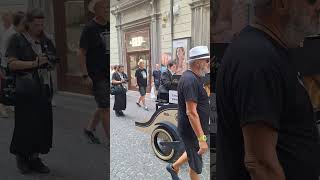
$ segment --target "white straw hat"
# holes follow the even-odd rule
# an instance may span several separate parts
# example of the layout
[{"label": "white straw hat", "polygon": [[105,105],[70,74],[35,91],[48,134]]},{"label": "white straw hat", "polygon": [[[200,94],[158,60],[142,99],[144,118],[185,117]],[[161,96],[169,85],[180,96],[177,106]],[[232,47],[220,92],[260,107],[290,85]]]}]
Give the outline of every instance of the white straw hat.
[{"label": "white straw hat", "polygon": [[210,56],[209,51],[207,46],[197,46],[195,47],[191,49],[190,48],[189,55],[189,59],[186,61],[189,63],[195,60],[207,59],[211,57]]}]

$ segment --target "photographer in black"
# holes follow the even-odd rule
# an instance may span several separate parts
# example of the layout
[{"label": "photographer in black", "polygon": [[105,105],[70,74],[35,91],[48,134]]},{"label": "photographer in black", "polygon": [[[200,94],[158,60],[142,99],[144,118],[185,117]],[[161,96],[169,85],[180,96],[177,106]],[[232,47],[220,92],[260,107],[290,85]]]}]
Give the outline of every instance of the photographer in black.
[{"label": "photographer in black", "polygon": [[161,76],[160,81],[160,85],[158,95],[159,95],[159,99],[166,102],[169,102],[169,90],[172,90],[172,87],[177,85],[178,84],[174,84],[172,77],[176,72],[177,68],[177,62],[172,60],[168,62],[167,66],[167,70],[162,73]]},{"label": "photographer in black", "polygon": [[8,67],[11,73],[15,74],[16,93],[15,94],[15,125],[10,150],[10,152],[16,156],[17,166],[21,173],[25,174],[34,171],[40,173],[49,173],[49,168],[44,165],[38,154],[47,154],[50,150],[52,146],[53,125],[52,108],[51,100],[52,98],[52,81],[50,72],[57,60],[55,56],[55,49],[52,41],[47,38],[44,33],[44,15],[41,10],[36,9],[26,13],[26,31],[23,33],[17,33],[10,40],[6,53],[8,60]]}]

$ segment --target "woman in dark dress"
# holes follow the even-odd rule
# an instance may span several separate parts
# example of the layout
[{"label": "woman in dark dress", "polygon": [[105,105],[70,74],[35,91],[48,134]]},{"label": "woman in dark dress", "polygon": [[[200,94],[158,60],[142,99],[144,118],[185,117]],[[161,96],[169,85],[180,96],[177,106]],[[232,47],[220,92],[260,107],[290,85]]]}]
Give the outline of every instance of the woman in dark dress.
[{"label": "woman in dark dress", "polygon": [[125,90],[123,93],[115,95],[115,98],[113,110],[115,111],[116,116],[124,116],[123,110],[127,109],[126,108],[126,94],[128,78],[126,74],[124,72],[124,67],[123,65],[119,65],[117,69],[118,70],[114,72],[112,76],[112,85],[115,86],[122,86]]},{"label": "woman in dark dress", "polygon": [[16,78],[16,93],[15,116],[15,125],[11,144],[10,148],[10,152],[16,156],[17,166],[21,173],[25,174],[34,171],[40,173],[49,173],[49,168],[44,165],[38,154],[47,154],[50,150],[52,146],[53,125],[52,108],[51,102],[52,98],[52,84],[50,71],[48,58],[42,54],[55,54],[55,49],[52,42],[44,35],[43,31],[40,27],[44,27],[35,24],[44,24],[44,18],[43,13],[39,10],[33,10],[26,15],[26,32],[13,35],[9,43],[6,54],[8,61],[8,67],[11,73],[14,73]]}]

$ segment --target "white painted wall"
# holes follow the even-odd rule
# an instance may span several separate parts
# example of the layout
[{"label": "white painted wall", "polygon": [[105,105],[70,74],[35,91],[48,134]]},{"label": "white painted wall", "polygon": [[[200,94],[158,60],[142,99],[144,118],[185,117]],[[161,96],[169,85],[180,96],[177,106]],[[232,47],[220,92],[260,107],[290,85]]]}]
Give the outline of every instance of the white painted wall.
[{"label": "white painted wall", "polygon": [[118,39],[117,30],[115,26],[116,26],[116,17],[111,14],[110,17],[110,63],[111,65],[118,64],[119,64],[119,56],[118,43]]},{"label": "white painted wall", "polygon": [[[179,11],[179,15],[175,16],[174,17],[174,28],[173,39],[177,39],[187,37],[191,37],[191,32],[192,12],[189,4],[193,1],[191,0],[174,0],[174,5],[178,5],[180,6]],[[172,44],[171,33],[170,9],[170,0],[160,0],[159,4],[160,8],[161,15],[161,19],[169,13],[169,17],[167,23],[165,23],[161,20],[160,24],[160,28],[161,36],[160,34],[161,44],[161,53],[159,54],[167,53],[171,53]]]},{"label": "white painted wall", "polygon": [[[171,39],[170,6],[170,0],[158,0],[158,10],[160,14],[160,20],[158,25],[159,29],[158,28],[159,38],[159,42],[158,46],[160,50],[160,57],[161,59],[161,54],[166,53],[171,53],[172,37]],[[193,0],[174,0],[174,4],[179,4],[180,8],[179,15],[174,17],[174,35],[173,39],[175,39],[187,37],[191,37],[191,33],[192,13],[190,5],[189,5]],[[111,39],[110,37],[111,60],[111,64],[119,64],[119,57],[118,40],[117,31],[115,27],[116,23],[115,15],[111,15],[110,17]],[[149,13],[148,3],[136,7],[126,11],[125,15],[122,18],[122,23],[127,23],[134,20],[145,17]],[[166,14],[170,14],[168,20],[165,24],[162,19]],[[111,0],[111,8],[118,4],[117,0]],[[125,0],[121,0],[120,3],[121,3]]]}]

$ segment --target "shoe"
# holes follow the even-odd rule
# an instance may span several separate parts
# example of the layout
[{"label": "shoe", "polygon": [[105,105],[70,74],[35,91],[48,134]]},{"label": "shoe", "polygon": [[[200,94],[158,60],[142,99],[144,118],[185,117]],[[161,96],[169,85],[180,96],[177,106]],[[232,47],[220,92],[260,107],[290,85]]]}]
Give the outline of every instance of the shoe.
[{"label": "shoe", "polygon": [[145,105],[144,110],[149,111],[148,107],[146,106]]},{"label": "shoe", "polygon": [[138,102],[136,102],[137,106],[141,107],[140,103]]},{"label": "shoe", "polygon": [[33,158],[35,159],[30,159],[29,164],[30,164],[30,168],[34,171],[39,173],[46,174],[50,173],[50,169],[44,164],[40,158]]},{"label": "shoe", "polygon": [[84,129],[84,133],[87,138],[92,142],[90,143],[97,144],[101,144],[100,140],[92,133],[94,132]]},{"label": "shoe", "polygon": [[115,115],[118,117],[120,117],[122,115],[118,112],[120,111],[115,111]]},{"label": "shoe", "polygon": [[126,115],[122,112],[124,111],[119,111],[119,115],[121,116],[125,116]]},{"label": "shoe", "polygon": [[31,168],[30,167],[28,158],[19,156],[16,156],[17,167],[19,170],[21,174],[27,174],[31,172]]},{"label": "shoe", "polygon": [[180,180],[179,176],[177,174],[174,170],[171,163],[170,163],[166,166],[166,170],[171,174],[172,180]]}]

